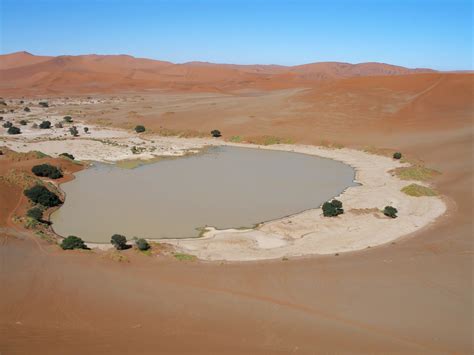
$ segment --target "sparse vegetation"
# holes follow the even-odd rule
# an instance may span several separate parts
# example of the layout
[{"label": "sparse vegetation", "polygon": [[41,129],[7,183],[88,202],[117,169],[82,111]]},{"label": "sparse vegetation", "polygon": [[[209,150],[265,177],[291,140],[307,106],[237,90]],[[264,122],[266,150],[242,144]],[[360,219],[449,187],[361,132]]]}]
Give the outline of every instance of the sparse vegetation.
[{"label": "sparse vegetation", "polygon": [[182,261],[194,261],[196,260],[196,256],[188,254],[182,253],[174,253],[173,255],[177,260]]},{"label": "sparse vegetation", "polygon": [[21,134],[21,132],[20,128],[13,126],[12,126],[8,128],[7,133],[11,135],[14,135]]},{"label": "sparse vegetation", "polygon": [[43,102],[39,102],[39,104],[40,106],[45,108],[49,107],[49,103],[46,101],[41,101]]},{"label": "sparse vegetation", "polygon": [[402,158],[402,154],[400,152],[396,152],[393,154],[393,158],[398,160]]},{"label": "sparse vegetation", "polygon": [[141,251],[145,251],[150,249],[150,245],[145,239],[141,238],[136,240],[136,244],[137,248]]},{"label": "sparse vegetation", "polygon": [[64,122],[71,123],[73,122],[73,120],[71,116],[64,116],[63,118]]},{"label": "sparse vegetation", "polygon": [[416,197],[427,196],[436,196],[437,194],[438,193],[434,190],[428,187],[416,184],[411,184],[407,186],[406,186],[401,189],[401,191],[410,196]]},{"label": "sparse vegetation", "polygon": [[23,119],[22,120],[21,119],[19,123],[21,124],[19,125],[27,125],[28,121]]},{"label": "sparse vegetation", "polygon": [[88,127],[84,127],[84,132],[87,134],[89,132],[89,128]]},{"label": "sparse vegetation", "polygon": [[416,166],[404,167],[398,168],[394,170],[395,174],[402,180],[410,180],[427,181],[431,179],[440,174],[437,170],[430,169],[420,165],[414,165]]},{"label": "sparse vegetation", "polygon": [[383,211],[384,215],[392,218],[396,218],[397,216],[398,210],[395,208],[391,206],[386,206]]},{"label": "sparse vegetation", "polygon": [[74,236],[69,236],[64,239],[63,240],[60,245],[63,250],[83,249],[88,249],[88,248],[82,239],[78,237]]},{"label": "sparse vegetation", "polygon": [[344,213],[344,211],[342,207],[342,202],[338,200],[334,199],[330,202],[325,202],[322,207],[324,217],[334,217]]},{"label": "sparse vegetation", "polygon": [[52,207],[60,205],[62,202],[58,196],[53,192],[50,191],[45,187],[41,185],[36,185],[28,189],[24,190],[24,195],[30,199],[33,203],[37,203],[46,207]]},{"label": "sparse vegetation", "polygon": [[63,124],[60,122],[56,122],[58,123],[55,123],[54,127],[57,128],[63,128]]},{"label": "sparse vegetation", "polygon": [[111,244],[118,250],[123,250],[127,248],[127,240],[125,236],[117,234],[114,234],[111,238]]},{"label": "sparse vegetation", "polygon": [[39,126],[39,128],[43,129],[47,129],[51,128],[51,122],[46,120],[46,121],[41,122]]},{"label": "sparse vegetation", "polygon": [[72,154],[66,153],[61,153],[59,156],[68,158],[72,160],[75,160],[75,158]]},{"label": "sparse vegetation", "polygon": [[5,128],[9,128],[13,126],[13,123],[9,121],[5,121],[7,122],[3,123],[3,127]]},{"label": "sparse vegetation", "polygon": [[140,133],[145,132],[146,129],[145,128],[143,125],[137,125],[135,128],[136,133]]},{"label": "sparse vegetation", "polygon": [[231,142],[237,143],[242,142],[242,137],[240,136],[231,136],[229,140]]},{"label": "sparse vegetation", "polygon": [[29,112],[32,110],[28,107],[25,107],[24,110],[25,112]]},{"label": "sparse vegetation", "polygon": [[70,127],[69,131],[72,136],[77,137],[79,134],[79,132],[76,126],[71,126],[73,127]]},{"label": "sparse vegetation", "polygon": [[211,135],[215,138],[221,137],[221,132],[218,130],[212,130],[211,133]]},{"label": "sparse vegetation", "polygon": [[36,165],[32,167],[32,171],[36,176],[43,177],[47,177],[53,179],[57,179],[63,177],[63,175],[61,171],[56,167],[49,164],[39,164],[41,165]]}]

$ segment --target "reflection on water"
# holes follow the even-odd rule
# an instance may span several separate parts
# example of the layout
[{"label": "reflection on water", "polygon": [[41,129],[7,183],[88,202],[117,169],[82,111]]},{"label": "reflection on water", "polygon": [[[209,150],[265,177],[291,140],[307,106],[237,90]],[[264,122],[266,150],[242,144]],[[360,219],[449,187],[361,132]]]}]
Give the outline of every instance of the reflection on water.
[{"label": "reflection on water", "polygon": [[52,215],[53,229],[62,236],[75,235],[92,242],[109,242],[113,233],[125,234],[129,239],[134,236],[148,238],[182,238],[199,236],[198,228],[208,225],[223,229],[250,226],[319,206],[325,201],[337,195],[347,187],[355,185],[353,168],[333,160],[295,153],[246,148],[224,147],[212,147],[202,154],[161,161],[133,169],[124,169],[111,165],[97,163],[94,167],[78,173],[76,179],[61,186],[67,197],[64,205]]}]

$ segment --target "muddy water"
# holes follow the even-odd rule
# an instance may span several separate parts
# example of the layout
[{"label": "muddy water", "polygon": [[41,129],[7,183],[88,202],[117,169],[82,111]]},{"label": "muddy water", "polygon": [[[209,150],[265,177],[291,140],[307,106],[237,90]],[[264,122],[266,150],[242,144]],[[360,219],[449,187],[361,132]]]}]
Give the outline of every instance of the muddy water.
[{"label": "muddy water", "polygon": [[97,163],[91,168],[78,173],[75,180],[61,185],[67,197],[63,206],[52,215],[53,229],[62,236],[75,235],[89,242],[109,242],[111,235],[116,233],[126,235],[129,239],[134,236],[149,238],[178,238],[195,237],[199,235],[198,228],[208,225],[223,228],[249,227],[260,222],[275,219],[320,206],[325,201],[339,194],[346,188],[354,185],[354,170],[347,165],[328,159],[288,152],[229,147],[214,147],[202,154],[161,161],[133,169],[125,169],[110,165]]}]

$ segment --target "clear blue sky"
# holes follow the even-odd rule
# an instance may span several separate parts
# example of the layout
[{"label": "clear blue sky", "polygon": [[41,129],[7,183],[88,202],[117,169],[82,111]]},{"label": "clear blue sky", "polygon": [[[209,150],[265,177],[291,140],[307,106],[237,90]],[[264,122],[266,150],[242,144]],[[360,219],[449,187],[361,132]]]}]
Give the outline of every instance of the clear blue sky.
[{"label": "clear blue sky", "polygon": [[0,0],[1,41],[0,50],[5,53],[25,50],[39,55],[86,54],[126,54],[175,62],[202,61],[249,64],[253,63],[293,65],[321,61],[341,61],[354,63],[369,61],[385,62],[411,67],[429,67],[443,70],[472,69],[472,3],[468,0],[287,0],[59,0]]}]

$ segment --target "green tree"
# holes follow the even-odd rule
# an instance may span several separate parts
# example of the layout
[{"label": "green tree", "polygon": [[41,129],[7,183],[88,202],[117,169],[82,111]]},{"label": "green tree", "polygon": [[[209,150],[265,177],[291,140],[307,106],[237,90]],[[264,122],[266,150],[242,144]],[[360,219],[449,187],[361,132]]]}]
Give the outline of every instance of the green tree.
[{"label": "green tree", "polygon": [[221,132],[218,130],[212,130],[211,133],[212,136],[216,138],[221,137]]},{"label": "green tree", "polygon": [[145,239],[141,238],[137,240],[136,243],[137,248],[142,251],[146,251],[146,250],[150,249],[150,245],[149,244]]},{"label": "green tree", "polygon": [[127,248],[127,240],[125,236],[117,234],[114,234],[111,238],[111,244],[118,250],[123,250]]},{"label": "green tree", "polygon": [[334,217],[344,213],[344,211],[342,207],[342,202],[338,200],[334,199],[330,202],[325,202],[322,207],[324,217]]},{"label": "green tree", "polygon": [[36,176],[43,177],[47,177],[53,179],[57,179],[63,177],[63,175],[61,171],[56,167],[49,164],[39,164],[41,165],[36,165],[32,167],[32,171]]},{"label": "green tree", "polygon": [[398,160],[402,158],[402,154],[400,152],[396,152],[393,154],[393,158]]},{"label": "green tree", "polygon": [[7,133],[11,135],[14,135],[21,134],[21,132],[20,128],[13,126],[12,126],[8,128]]},{"label": "green tree", "polygon": [[82,239],[78,237],[74,236],[69,236],[64,239],[63,240],[60,245],[62,249],[66,250],[81,249],[88,249],[88,248]]},{"label": "green tree", "polygon": [[39,128],[43,129],[47,129],[51,128],[51,122],[46,120],[46,121],[41,122],[39,126]]},{"label": "green tree", "polygon": [[33,203],[37,203],[46,207],[52,207],[60,205],[62,202],[56,194],[50,191],[45,187],[41,185],[36,185],[28,189],[24,190],[24,195],[30,199]]},{"label": "green tree", "polygon": [[386,206],[383,211],[384,215],[392,218],[396,218],[397,216],[398,210],[395,208],[391,206]]},{"label": "green tree", "polygon": [[38,221],[41,221],[43,217],[43,212],[41,208],[37,207],[33,207],[27,211],[27,216],[34,219]]},{"label": "green tree", "polygon": [[145,127],[143,125],[138,125],[135,127],[135,131],[138,133],[146,132],[144,131],[146,130]]}]

